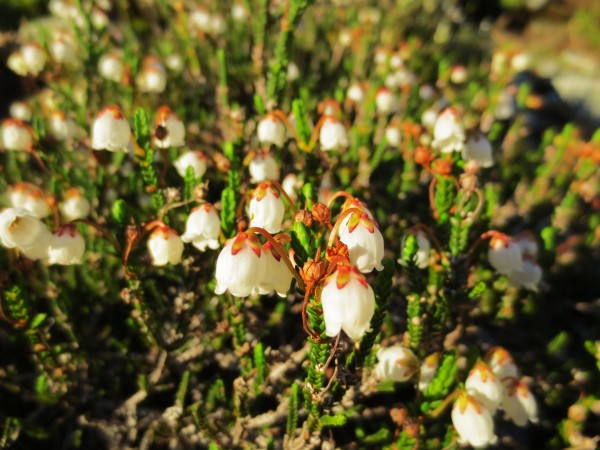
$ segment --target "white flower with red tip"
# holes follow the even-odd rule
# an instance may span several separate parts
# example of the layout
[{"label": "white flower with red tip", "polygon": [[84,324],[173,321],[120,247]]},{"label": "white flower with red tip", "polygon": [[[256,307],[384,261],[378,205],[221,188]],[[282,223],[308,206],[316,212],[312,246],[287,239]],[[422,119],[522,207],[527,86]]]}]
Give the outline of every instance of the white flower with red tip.
[{"label": "white flower with red tip", "polygon": [[48,197],[42,189],[30,183],[24,182],[13,185],[9,190],[8,196],[12,207],[17,208],[22,208],[29,211],[39,218],[44,218],[48,216],[51,211]]},{"label": "white flower with red tip", "polygon": [[349,143],[346,130],[343,124],[336,118],[330,115],[325,115],[319,133],[319,142],[323,151],[337,151],[348,147]]},{"label": "white flower with red tip", "polygon": [[404,382],[412,378],[419,369],[419,361],[411,350],[401,345],[396,345],[378,350],[377,355],[378,362],[375,368],[375,375],[380,379],[384,381]]},{"label": "white flower with red tip", "polygon": [[517,367],[512,357],[508,351],[502,347],[497,346],[490,349],[486,355],[485,360],[490,368],[501,382],[504,378],[514,378],[518,376],[518,372]]},{"label": "white flower with red tip", "polygon": [[256,154],[249,164],[249,171],[252,183],[258,183],[270,180],[275,180],[279,178],[279,167],[277,163],[270,153],[265,153],[261,152]]},{"label": "white flower with red tip", "polygon": [[284,123],[276,116],[272,114],[268,114],[258,123],[257,132],[259,142],[264,145],[268,145],[272,144],[278,147],[282,147],[286,139],[286,129]]},{"label": "white flower with red tip", "polygon": [[184,145],[185,133],[185,127],[183,123],[175,113],[167,106],[163,106],[159,108],[155,124],[154,141],[157,147],[161,148],[180,147]]},{"label": "white flower with red tip", "polygon": [[29,126],[20,120],[14,119],[5,119],[2,123],[1,131],[2,137],[2,147],[7,150],[24,151],[28,151],[32,149],[33,143],[33,132]]},{"label": "white flower with red tip", "polygon": [[525,426],[528,421],[534,423],[538,423],[538,410],[536,401],[526,384],[515,378],[509,378],[503,381],[504,389],[504,393],[502,401],[502,407],[507,417],[519,426]]},{"label": "white flower with red tip", "polygon": [[124,117],[119,106],[112,105],[105,108],[97,115],[92,127],[92,149],[99,150],[117,151],[121,150],[126,151],[130,142],[131,130],[127,121]]},{"label": "white flower with red tip", "polygon": [[487,409],[473,397],[464,392],[460,394],[459,398],[454,403],[451,415],[454,427],[459,435],[459,444],[468,444],[475,448],[484,448],[497,443],[497,437],[494,432],[494,424],[491,416]]},{"label": "white flower with red tip", "polygon": [[283,258],[285,258],[278,253],[270,242],[266,242],[262,248],[262,254],[264,259],[265,267],[264,278],[260,287],[260,294],[264,295],[274,291],[281,297],[285,297],[290,289],[291,283],[293,276]]},{"label": "white flower with red tip", "polygon": [[523,260],[519,246],[507,235],[500,233],[496,233],[491,239],[488,254],[488,260],[490,264],[498,273],[506,275],[515,270],[521,270],[523,266]]},{"label": "white flower with red tip", "polygon": [[122,55],[117,52],[110,52],[112,53],[107,53],[101,56],[98,62],[98,72],[102,78],[117,83],[122,83],[125,76],[125,66]]},{"label": "white flower with red tip", "polygon": [[259,294],[262,290],[260,285],[264,282],[266,269],[265,258],[263,254],[261,245],[256,235],[240,232],[233,238],[227,241],[217,260],[215,273],[216,281],[215,293],[219,295],[228,290],[233,296],[240,297],[244,297],[254,294]]},{"label": "white flower with red tip", "polygon": [[482,361],[477,361],[467,377],[465,384],[465,388],[469,394],[477,400],[493,415],[500,405],[502,398],[503,389],[499,379],[495,375],[487,364]]},{"label": "white flower with red tip", "polygon": [[185,231],[181,237],[184,243],[190,243],[200,251],[204,251],[208,248],[216,250],[219,246],[220,218],[217,211],[211,203],[205,203],[193,209],[187,219]]},{"label": "white flower with red tip", "polygon": [[59,205],[59,210],[67,222],[86,217],[89,215],[91,208],[90,202],[85,198],[77,188],[71,188],[65,193],[63,201]]},{"label": "white flower with red tip", "polygon": [[178,264],[181,262],[184,245],[182,240],[178,234],[171,228],[165,225],[160,225],[154,228],[147,242],[147,247],[151,257],[153,266],[163,266],[169,264]]},{"label": "white flower with red tip", "polygon": [[183,178],[185,178],[188,167],[192,167],[194,174],[195,178],[199,178],[203,176],[207,170],[206,157],[202,152],[196,151],[189,151],[184,153],[175,160],[173,164],[179,175]]},{"label": "white flower with red tip", "polygon": [[0,213],[0,240],[3,246],[10,248],[17,248],[21,249],[31,247],[46,228],[39,218],[29,211],[22,208],[8,208]]},{"label": "white flower with red tip", "polygon": [[[369,210],[366,204],[357,198],[349,198],[342,204],[341,211],[343,212],[351,208],[356,208],[369,216],[369,218],[373,219],[373,215]],[[344,222],[348,221],[349,219],[347,216],[344,220]]]},{"label": "white flower with red tip", "polygon": [[369,217],[366,213],[350,213],[347,221],[345,221],[340,225],[339,234],[340,241],[347,245],[349,253],[350,262],[358,268],[362,273],[368,273],[375,269],[379,271],[383,270],[383,266],[381,262],[384,256],[384,242],[381,234],[375,221]]},{"label": "white flower with red tip", "polygon": [[475,161],[480,167],[485,168],[491,167],[494,163],[491,143],[489,141],[483,134],[479,133],[478,134],[469,138],[462,150],[462,158],[466,161]]},{"label": "white flower with red tip", "polygon": [[167,74],[164,65],[156,57],[148,56],[143,61],[141,70],[136,79],[136,84],[141,93],[161,93],[165,90],[167,81]]},{"label": "white flower with red tip", "polygon": [[48,264],[69,265],[81,264],[85,249],[85,241],[74,225],[67,224],[62,226],[54,235],[51,241],[48,251]]},{"label": "white flower with red tip", "polygon": [[376,94],[375,100],[377,112],[380,114],[385,115],[389,114],[395,110],[396,106],[396,99],[391,90],[386,87],[380,87]]},{"label": "white flower with red tip", "polygon": [[374,293],[363,274],[356,267],[346,266],[338,266],[336,270],[326,278],[321,294],[321,300],[327,336],[332,337],[336,336],[343,330],[349,338],[359,340],[365,332],[371,330],[370,324],[375,308],[375,300]]},{"label": "white flower with red tip", "polygon": [[447,108],[437,117],[433,131],[433,135],[434,139],[432,143],[433,147],[438,149],[443,153],[450,153],[454,151],[460,151],[463,149],[465,140],[465,130],[460,118],[456,109],[452,108]]},{"label": "white flower with red tip", "polygon": [[260,183],[254,191],[248,206],[248,214],[250,218],[250,227],[258,227],[263,228],[267,231],[272,234],[278,233],[281,229],[285,212],[285,207],[278,191],[271,185],[267,183]]}]

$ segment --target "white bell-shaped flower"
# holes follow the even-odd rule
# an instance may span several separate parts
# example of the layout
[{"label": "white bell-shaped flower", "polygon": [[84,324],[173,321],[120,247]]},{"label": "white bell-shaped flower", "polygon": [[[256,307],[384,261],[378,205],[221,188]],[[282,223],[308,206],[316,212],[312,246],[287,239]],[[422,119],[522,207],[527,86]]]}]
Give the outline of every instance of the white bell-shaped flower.
[{"label": "white bell-shaped flower", "polygon": [[54,235],[48,251],[48,264],[68,265],[81,264],[85,250],[85,241],[74,225],[67,224],[62,226]]},{"label": "white bell-shaped flower", "polygon": [[364,93],[364,89],[362,85],[358,83],[354,83],[349,87],[346,94],[346,98],[351,101],[355,103],[359,103],[363,101],[365,92]]},{"label": "white bell-shaped flower", "polygon": [[184,145],[185,135],[185,127],[183,123],[173,111],[167,106],[162,106],[159,109],[155,123],[154,141],[157,147],[161,148],[180,147]]},{"label": "white bell-shaped flower", "polygon": [[207,168],[206,157],[202,152],[196,151],[187,151],[177,158],[173,163],[173,164],[179,175],[183,178],[185,178],[188,167],[192,167],[194,174],[195,178],[199,178],[203,176],[206,172]]},{"label": "white bell-shaped flower", "polygon": [[423,112],[421,116],[421,123],[427,130],[432,131],[436,123],[438,116],[438,110],[434,107],[430,107]]},{"label": "white bell-shaped flower", "polygon": [[365,332],[371,330],[370,323],[374,313],[375,307],[374,293],[363,274],[356,267],[346,266],[338,266],[336,270],[326,278],[321,294],[321,300],[326,328],[326,335],[332,337],[336,336],[343,330],[352,340],[359,340]]},{"label": "white bell-shaped flower", "polygon": [[468,444],[475,448],[485,448],[496,443],[497,439],[494,430],[494,423],[489,411],[473,397],[464,392],[454,403],[451,415],[453,425],[459,435],[459,444]]},{"label": "white bell-shaped flower", "polygon": [[[426,269],[429,265],[429,260],[431,249],[431,244],[422,230],[418,230],[415,234],[417,241],[418,249],[416,253],[416,258],[415,262],[417,266],[421,269]],[[403,256],[405,243],[407,238],[408,237],[404,236],[401,242],[401,246],[400,257],[397,262],[404,266],[404,261]]]},{"label": "white bell-shaped flower", "polygon": [[101,56],[98,62],[98,72],[102,78],[117,83],[122,83],[125,76],[125,66],[122,55],[117,52],[110,52],[112,53],[107,53]]},{"label": "white bell-shaped flower", "polygon": [[21,51],[22,50],[16,50],[10,54],[6,62],[7,67],[15,73],[20,76],[24,77],[28,75],[28,68],[25,60]]},{"label": "white bell-shaped flower", "polygon": [[388,145],[392,147],[399,148],[402,142],[402,130],[398,123],[392,123],[386,127],[385,132],[385,137]]},{"label": "white bell-shaped flower", "polygon": [[286,129],[284,123],[276,116],[272,114],[268,114],[259,121],[257,128],[257,133],[259,142],[264,145],[270,145],[272,144],[278,147],[282,147],[286,139]]},{"label": "white bell-shaped flower", "polygon": [[387,348],[382,348],[378,350],[377,355],[378,362],[375,368],[375,375],[380,379],[384,381],[404,382],[412,378],[419,369],[419,361],[411,350],[401,345],[394,345]]},{"label": "white bell-shaped flower", "polygon": [[284,190],[289,197],[293,200],[297,200],[298,196],[297,191],[302,188],[302,184],[301,180],[297,176],[297,175],[293,173],[289,173],[289,174],[285,176],[281,184]]},{"label": "white bell-shaped flower", "polygon": [[477,361],[467,377],[465,384],[465,388],[469,394],[477,400],[493,415],[499,406],[502,400],[503,389],[500,381],[485,362],[481,361]]},{"label": "white bell-shaped flower", "polygon": [[480,167],[485,168],[491,167],[494,164],[492,147],[490,141],[482,134],[480,133],[469,138],[462,150],[462,156],[463,160],[476,162]]},{"label": "white bell-shaped flower", "polygon": [[59,209],[62,215],[67,222],[86,217],[89,215],[91,208],[90,202],[85,198],[77,188],[71,188],[65,193],[63,201],[59,205]]},{"label": "white bell-shaped flower", "polygon": [[323,151],[337,151],[348,147],[349,143],[346,130],[344,126],[338,119],[330,115],[324,117],[319,134],[319,142]]},{"label": "white bell-shaped flower", "polygon": [[59,64],[71,64],[77,61],[79,57],[77,45],[68,33],[60,32],[53,36],[49,44],[49,52],[52,59]]},{"label": "white bell-shaped flower", "polygon": [[215,273],[216,283],[215,293],[221,295],[227,290],[234,296],[239,297],[244,297],[261,292],[261,285],[265,279],[266,265],[261,245],[256,235],[240,232],[233,238],[227,241],[217,260]]},{"label": "white bell-shaped flower", "polygon": [[386,115],[392,113],[396,108],[396,99],[394,95],[391,90],[386,87],[380,87],[376,94],[375,101],[377,112],[382,115]]},{"label": "white bell-shaped flower", "polygon": [[16,101],[10,104],[9,113],[11,118],[22,121],[27,122],[31,121],[33,116],[33,112],[30,105],[23,101]]},{"label": "white bell-shaped flower", "polygon": [[485,360],[490,368],[501,382],[506,378],[516,378],[518,375],[517,367],[512,357],[508,351],[502,347],[497,346],[489,350],[486,355]]},{"label": "white bell-shaped flower", "polygon": [[158,225],[152,232],[147,242],[147,247],[154,266],[163,266],[169,264],[179,264],[181,261],[184,248],[184,243],[178,234],[171,228],[165,225]]},{"label": "white bell-shaped flower", "polygon": [[47,60],[44,50],[36,43],[29,43],[23,45],[16,51],[10,55],[7,61],[7,66],[16,73],[21,76],[33,75],[34,76],[38,75],[43,70]]},{"label": "white bell-shaped flower", "polygon": [[12,207],[17,208],[22,208],[31,212],[37,217],[41,219],[47,217],[51,211],[49,200],[45,192],[40,188],[30,183],[23,182],[13,185],[9,190],[8,196]]},{"label": "white bell-shaped flower", "polygon": [[55,235],[46,228],[45,227],[35,240],[30,246],[20,248],[21,253],[29,259],[38,260],[42,261],[45,265],[49,263],[49,251],[51,246],[54,241]]},{"label": "white bell-shaped flower", "polygon": [[520,286],[533,292],[537,292],[543,275],[541,267],[536,263],[530,260],[524,259],[522,269],[514,270],[508,273],[508,278],[510,282],[517,286]]},{"label": "white bell-shaped flower", "polygon": [[509,378],[503,381],[504,389],[504,394],[502,400],[502,408],[509,419],[519,426],[525,426],[528,421],[534,423],[538,423],[538,412],[537,403],[534,397],[528,388],[527,385],[515,378]]},{"label": "white bell-shaped flower", "polygon": [[126,151],[130,142],[131,130],[127,121],[123,116],[120,108],[114,104],[105,108],[97,115],[92,127],[91,140],[92,138],[92,148],[96,150],[121,151]]},{"label": "white bell-shaped flower", "polygon": [[0,240],[3,246],[10,248],[26,248],[31,247],[46,228],[39,218],[29,211],[22,208],[9,208],[4,210],[0,214]]},{"label": "white bell-shaped flower", "polygon": [[375,269],[379,271],[383,270],[383,266],[381,262],[384,256],[384,242],[381,234],[375,221],[366,214],[350,213],[348,221],[344,221],[340,226],[339,231],[339,240],[348,246],[350,262],[357,267],[362,273],[368,273]]},{"label": "white bell-shaped flower", "polygon": [[[369,215],[369,218],[373,219],[373,215],[369,210],[366,204],[357,198],[349,198],[342,204],[341,211],[343,212],[351,208],[356,208],[360,210],[365,214]],[[348,215],[344,220],[344,222],[349,221]]]},{"label": "white bell-shaped flower", "polygon": [[270,153],[265,153],[261,152],[256,154],[249,164],[249,171],[252,183],[260,183],[269,180],[277,180],[279,177],[279,167],[277,163]]},{"label": "white bell-shaped flower", "polygon": [[250,218],[250,227],[260,227],[272,234],[277,233],[281,231],[285,211],[285,207],[278,191],[271,185],[267,183],[260,183],[254,191],[248,206],[248,214]]},{"label": "white bell-shaped flower", "polygon": [[433,135],[434,139],[432,143],[433,147],[440,150],[443,153],[450,153],[454,151],[460,151],[464,148],[465,134],[465,130],[457,111],[451,107],[445,109],[437,118],[433,130]]},{"label": "white bell-shaped flower", "polygon": [[468,71],[464,65],[457,64],[452,66],[450,70],[450,80],[455,84],[461,84],[465,83],[468,79]]},{"label": "white bell-shaped flower", "polygon": [[262,253],[265,260],[265,265],[266,269],[264,273],[264,278],[260,287],[260,294],[264,295],[274,291],[281,297],[285,297],[290,289],[291,283],[293,276],[285,262],[282,255],[278,253],[270,242],[266,242],[262,248]]},{"label": "white bell-shaped flower", "polygon": [[7,150],[24,151],[30,151],[33,145],[33,133],[30,127],[25,123],[20,120],[12,119],[5,119],[2,123],[1,131],[2,137],[2,147]]},{"label": "white bell-shaped flower", "polygon": [[523,266],[523,261],[519,247],[509,236],[499,233],[491,237],[488,255],[488,260],[490,264],[498,273],[506,275],[515,270],[521,270]]},{"label": "white bell-shaped flower", "polygon": [[205,203],[193,209],[187,219],[185,231],[181,238],[184,243],[190,243],[200,251],[204,251],[208,248],[213,249],[219,248],[220,217],[217,211],[211,203]]},{"label": "white bell-shaped flower", "polygon": [[419,391],[423,392],[428,387],[430,383],[434,378],[438,368],[439,364],[440,354],[436,352],[431,354],[426,357],[421,365],[419,374],[418,387]]},{"label": "white bell-shaped flower", "polygon": [[51,114],[48,124],[48,129],[55,138],[60,141],[64,141],[76,137],[79,133],[79,128],[75,122],[64,113],[60,111],[58,111]]},{"label": "white bell-shaped flower", "polygon": [[145,93],[161,93],[165,90],[167,81],[167,74],[164,65],[156,57],[148,56],[143,61],[141,70],[136,79],[136,84],[140,92]]}]

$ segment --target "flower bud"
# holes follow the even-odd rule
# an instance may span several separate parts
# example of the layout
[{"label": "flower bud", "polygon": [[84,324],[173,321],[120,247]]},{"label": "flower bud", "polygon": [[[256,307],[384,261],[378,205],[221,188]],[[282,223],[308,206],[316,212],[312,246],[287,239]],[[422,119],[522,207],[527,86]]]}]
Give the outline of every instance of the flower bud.
[{"label": "flower bud", "polygon": [[20,120],[12,119],[5,119],[2,123],[1,131],[2,137],[2,145],[4,149],[18,151],[28,151],[32,149],[33,143],[33,135],[32,131],[28,125]]},{"label": "flower bud", "polygon": [[122,83],[125,76],[125,67],[122,55],[117,52],[110,52],[112,53],[107,53],[101,56],[98,62],[98,71],[101,77],[107,80],[117,83]]},{"label": "flower bud", "polygon": [[141,93],[161,93],[166,89],[167,77],[165,66],[155,57],[149,56],[144,59],[142,64],[142,68],[136,79],[136,84]]},{"label": "flower bud", "polygon": [[23,101],[16,101],[10,104],[9,113],[11,118],[22,121],[27,122],[31,121],[33,114],[33,112],[29,104]]},{"label": "flower bud", "polygon": [[319,135],[319,142],[323,151],[337,151],[341,149],[347,148],[349,144],[345,127],[340,121],[333,116],[326,115],[322,124]]},{"label": "flower bud", "polygon": [[155,128],[154,139],[157,147],[161,148],[180,147],[184,145],[185,133],[185,127],[183,123],[171,109],[167,106],[163,106],[159,108],[155,124]]},{"label": "flower bud", "polygon": [[252,294],[257,294],[261,292],[261,283],[264,283],[266,268],[265,258],[259,241],[256,235],[240,232],[233,238],[227,241],[217,260],[215,273],[216,281],[215,293],[219,295],[224,293],[227,289],[233,296],[240,297],[245,297]]},{"label": "flower bud", "polygon": [[392,92],[386,87],[382,87],[378,89],[375,99],[376,107],[378,113],[382,115],[387,115],[394,111],[396,107],[396,100]]},{"label": "flower bud", "polygon": [[147,242],[147,246],[154,266],[163,266],[169,264],[178,264],[181,262],[184,245],[182,240],[174,230],[165,225],[158,225],[152,232]]},{"label": "flower bud", "polygon": [[478,134],[468,139],[462,150],[462,158],[466,161],[475,161],[480,167],[485,168],[491,167],[494,163],[491,143],[489,141],[483,134],[479,133]]},{"label": "flower bud", "polygon": [[206,161],[206,156],[202,152],[196,151],[189,151],[184,153],[175,160],[173,164],[179,175],[183,178],[185,178],[188,167],[192,167],[194,174],[195,178],[201,178],[205,173],[207,168]]},{"label": "flower bud", "polygon": [[270,242],[266,242],[262,248],[263,257],[265,260],[265,267],[264,278],[260,287],[260,294],[267,294],[274,290],[281,297],[285,297],[290,289],[291,283],[293,276],[283,258],[275,249]]},{"label": "flower bud", "polygon": [[184,243],[190,243],[200,251],[203,252],[208,248],[216,250],[219,246],[220,218],[217,211],[211,203],[205,203],[193,209],[187,219],[185,232],[181,237]]},{"label": "flower bud", "polygon": [[459,435],[459,444],[468,444],[475,448],[484,448],[497,442],[497,437],[494,432],[494,424],[490,413],[476,399],[465,392],[460,395],[458,399],[454,403],[451,416],[454,427]]},{"label": "flower bud", "polygon": [[8,248],[24,248],[31,247],[46,228],[39,218],[29,211],[22,208],[9,208],[4,210],[0,214],[0,240],[3,245]]},{"label": "flower bud", "polygon": [[383,270],[383,266],[381,262],[384,256],[384,245],[383,238],[376,223],[366,214],[353,213],[349,215],[349,220],[345,221],[340,225],[339,232],[339,237],[340,241],[347,245],[351,263],[357,267],[362,273],[368,273],[375,269],[379,271]]},{"label": "flower bud", "polygon": [[511,355],[506,349],[497,346],[489,350],[486,355],[485,360],[490,368],[501,382],[504,378],[516,378],[518,374],[517,368]]},{"label": "flower bud", "polygon": [[130,127],[127,121],[123,116],[119,106],[112,105],[105,108],[97,115],[92,127],[91,140],[92,138],[92,148],[96,150],[101,150],[105,149],[109,151],[117,151],[121,150],[126,151],[130,141],[131,131]]},{"label": "flower bud", "polygon": [[337,336],[342,330],[353,340],[359,340],[365,332],[371,330],[370,324],[375,308],[375,300],[373,291],[365,278],[356,267],[344,266],[338,266],[335,272],[326,278],[321,294],[321,300],[326,328],[326,335],[332,337]]},{"label": "flower bud", "polygon": [[498,273],[506,275],[515,270],[521,270],[523,266],[523,261],[519,247],[509,236],[499,233],[492,237],[488,254],[488,261]]},{"label": "flower bud", "polygon": [[54,235],[48,251],[48,264],[68,265],[81,264],[85,249],[85,241],[74,225],[67,224],[62,226]]},{"label": "flower bud", "polygon": [[419,375],[418,388],[421,392],[425,391],[435,376],[438,368],[439,362],[440,354],[436,352],[426,357],[421,366]]},{"label": "flower bud", "polygon": [[64,200],[59,205],[59,209],[65,220],[68,222],[78,219],[87,217],[89,215],[91,208],[90,202],[85,198],[77,188],[71,188],[64,194]]},{"label": "flower bud", "polygon": [[460,151],[463,149],[465,138],[465,131],[457,111],[453,108],[446,108],[437,118],[434,126],[433,133],[434,139],[432,143],[433,147],[440,150],[443,153],[450,153],[454,151]]},{"label": "flower bud", "polygon": [[269,180],[277,180],[279,177],[279,166],[271,154],[261,152],[256,154],[249,164],[249,170],[252,183],[260,183]]},{"label": "flower bud", "polygon": [[272,234],[278,233],[281,229],[285,212],[285,207],[277,190],[269,184],[265,183],[260,183],[254,191],[248,207],[248,214],[250,218],[250,227],[260,227]]},{"label": "flower bud", "polygon": [[404,382],[412,378],[414,374],[418,371],[419,365],[419,361],[410,349],[400,345],[396,345],[378,350],[377,355],[378,362],[375,368],[375,375],[379,378],[384,381]]},{"label": "flower bud", "polygon": [[38,187],[30,183],[23,182],[14,185],[9,190],[8,196],[12,207],[17,208],[21,208],[31,212],[37,217],[41,219],[47,217],[51,212],[48,198],[44,191]]},{"label": "flower bud", "polygon": [[502,407],[506,416],[518,426],[525,426],[528,421],[534,423],[538,423],[538,410],[536,401],[526,385],[522,382],[515,378],[509,378],[503,381],[504,389],[504,395],[502,401]]},{"label": "flower bud", "polygon": [[272,114],[268,114],[258,123],[257,132],[259,142],[264,145],[268,145],[272,144],[278,147],[282,147],[286,139],[286,128],[280,119]]},{"label": "flower bud", "polygon": [[311,213],[313,218],[318,222],[328,225],[331,223],[331,209],[324,204],[319,202],[313,204]]},{"label": "flower bud", "polygon": [[502,398],[503,389],[499,380],[487,364],[482,361],[477,361],[467,377],[465,384],[465,388],[469,394],[473,396],[477,400],[493,415],[500,405]]}]

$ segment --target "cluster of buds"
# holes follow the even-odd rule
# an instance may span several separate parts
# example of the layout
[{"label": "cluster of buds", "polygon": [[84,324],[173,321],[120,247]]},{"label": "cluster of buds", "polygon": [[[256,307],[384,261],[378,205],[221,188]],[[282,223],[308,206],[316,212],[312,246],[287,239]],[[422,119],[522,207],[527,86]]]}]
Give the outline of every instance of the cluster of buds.
[{"label": "cluster of buds", "polygon": [[529,235],[524,235],[516,240],[504,234],[496,232],[491,232],[490,248],[488,252],[488,259],[490,263],[498,273],[508,276],[509,280],[518,286],[524,287],[530,290],[537,291],[542,275],[541,267],[537,263],[538,246],[535,240]]}]

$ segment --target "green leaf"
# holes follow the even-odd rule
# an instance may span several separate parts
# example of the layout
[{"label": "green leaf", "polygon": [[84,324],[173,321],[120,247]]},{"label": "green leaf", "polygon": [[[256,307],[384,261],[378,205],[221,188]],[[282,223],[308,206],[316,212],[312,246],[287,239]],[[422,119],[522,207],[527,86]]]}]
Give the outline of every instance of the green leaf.
[{"label": "green leaf", "polygon": [[30,329],[36,329],[42,325],[48,315],[45,313],[40,313],[35,316],[31,322],[30,327]]},{"label": "green leaf", "polygon": [[325,415],[320,417],[320,423],[321,427],[339,427],[344,426],[347,422],[347,417],[343,415],[336,415],[332,416],[330,415]]}]

